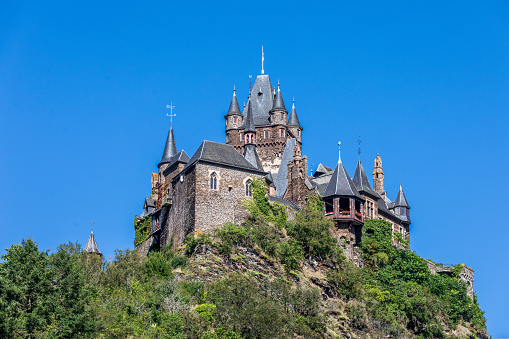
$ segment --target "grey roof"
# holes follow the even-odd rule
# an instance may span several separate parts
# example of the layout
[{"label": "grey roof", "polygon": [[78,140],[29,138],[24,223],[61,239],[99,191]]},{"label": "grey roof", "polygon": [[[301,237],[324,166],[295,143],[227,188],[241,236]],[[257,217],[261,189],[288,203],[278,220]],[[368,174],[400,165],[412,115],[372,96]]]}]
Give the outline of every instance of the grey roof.
[{"label": "grey roof", "polygon": [[295,110],[294,100],[293,102],[291,112],[289,117],[288,124],[290,126],[296,126],[301,127],[299,120],[297,116],[296,109]]},{"label": "grey roof", "polygon": [[278,85],[278,89],[275,97],[274,98],[272,109],[286,110],[282,96],[279,86],[279,83]]},{"label": "grey roof", "polygon": [[273,187],[274,185],[274,180],[271,172],[269,171],[268,171],[266,176],[264,177],[269,186]]},{"label": "grey roof", "polygon": [[246,170],[262,174],[265,174],[265,172],[254,167],[237,151],[230,145],[223,144],[206,140],[205,139],[183,169],[185,171],[196,164],[198,162],[203,162],[227,166]]},{"label": "grey roof", "polygon": [[294,152],[294,148],[296,144],[296,139],[290,137],[287,141],[283,154],[281,162],[276,179],[276,184],[275,182],[276,189],[275,196],[279,198],[283,197],[288,187],[288,164],[293,158]]},{"label": "grey roof", "polygon": [[377,193],[373,191],[371,187],[366,174],[362,165],[360,158],[358,160],[354,175],[353,182],[356,188],[360,191],[364,191],[374,196],[379,197]]},{"label": "grey roof", "polygon": [[249,99],[247,105],[247,110],[245,115],[244,128],[244,132],[256,132],[253,114],[252,109],[251,99]]},{"label": "grey roof", "polygon": [[333,169],[326,166],[321,163],[320,163],[314,173],[313,176],[316,177],[326,174],[331,174],[333,173]]},{"label": "grey roof", "polygon": [[410,207],[407,201],[401,185],[400,186],[395,202],[394,200],[394,207],[403,207],[410,208]]},{"label": "grey roof", "polygon": [[173,129],[171,125],[168,134],[167,139],[163,153],[162,159],[158,165],[159,166],[166,163],[169,163],[172,157],[177,154],[177,150],[173,132]]},{"label": "grey roof", "polygon": [[93,232],[92,230],[91,233],[89,237],[86,245],[84,251],[92,253],[96,253],[100,255],[102,255],[98,248]]},{"label": "grey roof", "polygon": [[145,201],[146,206],[149,207],[154,207],[155,209],[155,200],[153,199],[146,198]]},{"label": "grey roof", "polygon": [[292,202],[282,198],[280,198],[273,196],[268,196],[268,199],[271,201],[277,202],[288,206],[296,211],[299,211],[300,209],[297,205]]},{"label": "grey roof", "polygon": [[338,162],[333,174],[323,194],[323,197],[342,196],[346,196],[355,197],[364,200],[357,190],[346,170],[341,162]]},{"label": "grey roof", "polygon": [[182,163],[188,163],[190,159],[186,152],[183,150],[182,150],[176,154],[176,155],[172,157],[168,163],[168,165],[164,171],[163,170],[163,174],[167,172],[171,169],[174,164],[179,162]]},{"label": "grey roof", "polygon": [[384,199],[378,199],[377,202],[378,207],[378,211],[379,213],[381,212],[386,215],[386,216],[391,217],[397,220],[400,220],[394,213],[390,211]]},{"label": "grey roof", "polygon": [[[269,116],[269,112],[272,108],[273,104],[273,97],[272,86],[268,75],[262,75],[258,75],[253,86],[249,97],[252,101],[253,106],[252,106],[254,121],[256,126],[261,126],[270,125]],[[243,114],[245,118],[247,112],[245,107]]]},{"label": "grey roof", "polygon": [[245,150],[243,155],[246,160],[253,166],[262,171],[263,171],[263,167],[260,160],[256,150],[256,146],[253,144],[248,144],[246,145],[245,146]]},{"label": "grey roof", "polygon": [[227,113],[226,116],[233,115],[239,115],[241,114],[239,106],[235,92],[235,88],[234,91],[230,105]]}]

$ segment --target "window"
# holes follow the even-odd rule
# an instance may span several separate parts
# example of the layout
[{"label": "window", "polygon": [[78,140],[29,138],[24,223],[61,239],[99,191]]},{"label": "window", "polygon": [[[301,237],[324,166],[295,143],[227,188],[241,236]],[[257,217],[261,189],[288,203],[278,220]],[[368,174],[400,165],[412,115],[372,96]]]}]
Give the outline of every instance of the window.
[{"label": "window", "polygon": [[244,141],[244,133],[241,133],[241,141]]},{"label": "window", "polygon": [[281,112],[281,117],[282,121],[284,118],[284,114],[285,113]]},{"label": "window", "polygon": [[280,137],[284,137],[285,135],[284,129],[281,129],[280,132]]},{"label": "window", "polygon": [[247,197],[251,197],[252,196],[251,187],[251,180],[247,180],[245,184],[245,193]]},{"label": "window", "polygon": [[212,173],[210,176],[210,189],[215,190],[217,189],[217,177],[216,173]]},{"label": "window", "polygon": [[264,138],[267,139],[269,138],[269,132],[268,131],[264,131]]},{"label": "window", "polygon": [[234,124],[238,123],[237,122],[237,117],[234,117],[233,120]]},{"label": "window", "polygon": [[230,136],[229,132],[226,136],[226,142],[229,142],[230,140]]},{"label": "window", "polygon": [[300,138],[301,132],[300,130],[297,130],[297,134]]}]

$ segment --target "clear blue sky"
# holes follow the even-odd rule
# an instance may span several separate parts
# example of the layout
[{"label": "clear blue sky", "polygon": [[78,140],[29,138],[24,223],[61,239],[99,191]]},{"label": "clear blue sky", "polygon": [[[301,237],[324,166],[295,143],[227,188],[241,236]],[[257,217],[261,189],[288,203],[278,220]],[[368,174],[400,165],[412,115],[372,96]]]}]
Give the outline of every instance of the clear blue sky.
[{"label": "clear blue sky", "polygon": [[464,263],[475,269],[475,289],[488,321],[488,331],[495,337],[508,336],[509,294],[507,286],[509,271],[507,248],[509,233],[506,211],[508,207],[509,2],[501,1],[439,1],[357,2],[353,5],[342,2],[190,2],[60,1],[30,2],[4,1],[0,15],[0,251],[26,237],[33,237],[43,249],[55,249],[61,242],[86,242],[92,221],[100,250],[109,258],[116,248],[133,247],[133,217],[141,212],[144,198],[150,194],[150,177],[160,159],[169,125],[165,105],[172,101],[176,107],[174,124],[177,147],[192,155],[203,139],[224,142],[224,119],[235,83],[240,104],[246,99],[250,76],[261,73],[261,44],[265,50],[265,69],[275,85],[280,78],[282,94],[288,108],[294,95],[304,134],[303,152],[316,167],[320,161],[332,168],[337,160],[337,141],[342,140],[342,159],[351,176],[355,170],[358,135],[362,138],[362,162],[369,173],[377,152],[382,156],[388,194],[394,200],[401,181],[412,210],[411,247],[421,256],[445,263]]}]

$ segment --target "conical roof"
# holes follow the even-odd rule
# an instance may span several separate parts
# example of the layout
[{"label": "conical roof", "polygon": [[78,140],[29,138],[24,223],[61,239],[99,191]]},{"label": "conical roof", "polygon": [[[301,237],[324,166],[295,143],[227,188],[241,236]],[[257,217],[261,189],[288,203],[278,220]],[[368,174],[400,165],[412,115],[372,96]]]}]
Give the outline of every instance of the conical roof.
[{"label": "conical roof", "polygon": [[278,84],[278,89],[275,97],[274,100],[272,109],[275,109],[286,110],[284,103],[279,86],[279,82]]},{"label": "conical roof", "polygon": [[235,91],[235,87],[234,89],[234,92],[232,98],[227,114],[227,116],[234,115],[239,115],[241,114]]},{"label": "conical roof", "polygon": [[163,164],[168,163],[171,161],[172,157],[176,155],[177,153],[177,149],[173,132],[173,129],[171,125],[168,134],[167,139],[163,153],[162,159],[158,165],[159,166]]},{"label": "conical roof", "polygon": [[253,144],[249,144],[245,146],[245,150],[243,155],[246,160],[254,167],[262,171],[264,171],[263,167],[260,160],[256,150],[256,146]]},{"label": "conical roof", "polygon": [[289,117],[288,124],[290,126],[296,126],[301,127],[296,111],[294,103],[295,102],[293,99],[293,102],[291,112]]},{"label": "conical roof", "polygon": [[103,254],[99,251],[94,235],[92,230],[91,233],[89,237],[86,245],[84,251],[92,253],[96,253],[100,255],[102,255]]},{"label": "conical roof", "polygon": [[403,207],[410,208],[410,207],[406,199],[404,192],[403,192],[401,184],[395,201],[394,202],[394,207]]},{"label": "conical roof", "polygon": [[353,182],[355,186],[358,190],[365,190],[369,189],[370,192],[372,190],[366,174],[362,165],[360,158],[358,160],[354,175]]},{"label": "conical roof", "polygon": [[247,108],[245,121],[244,128],[244,132],[256,132],[253,114],[251,104],[251,99],[249,99],[247,104]]},{"label": "conical roof", "polygon": [[322,197],[344,196],[355,197],[364,200],[359,193],[343,165],[340,161],[338,163],[324,192]]}]

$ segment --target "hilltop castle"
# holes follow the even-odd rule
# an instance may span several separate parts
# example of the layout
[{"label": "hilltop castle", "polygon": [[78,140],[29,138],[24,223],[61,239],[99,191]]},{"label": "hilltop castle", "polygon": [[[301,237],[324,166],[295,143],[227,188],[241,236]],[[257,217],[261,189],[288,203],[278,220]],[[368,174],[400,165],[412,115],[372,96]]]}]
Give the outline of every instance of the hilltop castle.
[{"label": "hilltop castle", "polygon": [[332,231],[339,243],[347,247],[347,256],[354,258],[353,246],[359,242],[365,218],[383,219],[391,223],[393,233],[400,233],[404,239],[409,240],[410,208],[401,185],[395,200],[391,202],[384,188],[384,175],[381,158],[377,154],[373,172],[373,189],[359,157],[353,178],[349,175],[340,158],[334,169],[320,164],[312,175],[308,177],[308,157],[302,155],[303,129],[299,122],[294,101],[289,114],[284,102],[279,82],[276,91],[267,74],[258,75],[251,89],[247,103],[241,112],[235,90],[225,117],[226,144],[204,140],[190,158],[184,150],[177,150],[172,124],[169,130],[162,158],[158,165],[158,172],[152,174],[152,195],[144,201],[144,210],[137,218],[142,221],[151,218],[151,238],[142,245],[146,250],[170,244],[176,247],[182,244],[189,233],[195,235],[208,232],[227,222],[241,223],[247,212],[243,207],[243,201],[251,197],[250,184],[255,179],[264,179],[268,187],[268,199],[281,203],[293,210],[300,210],[310,195],[319,195],[323,200],[327,217],[335,220],[336,228]]}]

